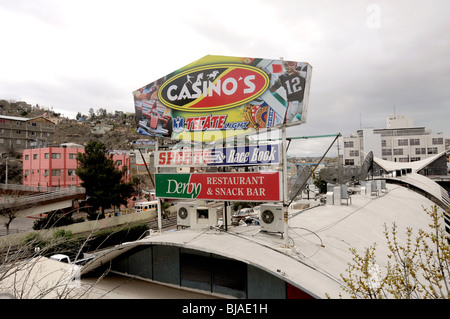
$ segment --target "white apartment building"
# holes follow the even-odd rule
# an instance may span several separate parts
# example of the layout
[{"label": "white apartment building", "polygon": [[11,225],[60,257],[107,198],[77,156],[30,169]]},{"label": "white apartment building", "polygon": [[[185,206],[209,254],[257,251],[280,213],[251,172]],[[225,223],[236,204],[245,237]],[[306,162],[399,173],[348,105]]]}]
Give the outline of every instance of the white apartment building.
[{"label": "white apartment building", "polygon": [[395,115],[387,118],[387,129],[364,129],[360,130],[348,137],[343,137],[344,145],[344,150],[343,157],[345,165],[350,165],[361,166],[367,153],[372,151],[374,156],[386,160],[396,162],[410,162],[419,161],[435,155],[445,151],[445,136],[441,133],[432,133],[431,130],[420,127],[414,127],[413,119],[409,119],[402,115]]}]

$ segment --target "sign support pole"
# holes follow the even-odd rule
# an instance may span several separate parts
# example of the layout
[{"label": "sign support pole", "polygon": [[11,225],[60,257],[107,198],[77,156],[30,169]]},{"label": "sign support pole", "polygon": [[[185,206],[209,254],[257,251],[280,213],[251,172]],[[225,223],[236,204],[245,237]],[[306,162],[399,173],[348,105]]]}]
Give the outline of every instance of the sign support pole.
[{"label": "sign support pole", "polygon": [[288,219],[288,209],[289,205],[288,200],[287,174],[287,153],[286,130],[286,126],[284,123],[282,126],[282,152],[283,170],[282,174],[283,178],[283,203],[284,225],[284,248],[289,248]]},{"label": "sign support pole", "polygon": [[[158,224],[158,229],[160,233],[162,232],[162,228],[161,211],[161,199],[158,197],[156,198],[157,202],[157,206]],[[159,145],[159,141],[157,137],[155,140],[155,150],[158,151]],[[159,172],[159,168],[156,168],[157,172]],[[156,182],[155,184],[155,192],[156,190]]]}]

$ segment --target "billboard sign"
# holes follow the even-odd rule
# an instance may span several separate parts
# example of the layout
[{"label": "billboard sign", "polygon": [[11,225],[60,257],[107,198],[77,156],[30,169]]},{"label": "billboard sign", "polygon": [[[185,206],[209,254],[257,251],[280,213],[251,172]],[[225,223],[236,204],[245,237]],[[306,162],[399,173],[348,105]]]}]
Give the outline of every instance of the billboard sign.
[{"label": "billboard sign", "polygon": [[183,199],[225,200],[234,201],[282,201],[281,188],[281,174],[278,172],[250,172],[248,173],[195,173],[189,174],[185,173],[169,174],[160,173],[155,175],[156,193],[156,197],[162,198]]},{"label": "billboard sign", "polygon": [[169,137],[173,139],[203,141],[221,140],[228,137],[254,132],[264,128],[277,127],[282,124],[297,125],[306,122],[306,117],[312,68],[309,63],[255,58],[245,58],[208,55],[172,73],[133,92],[138,133],[144,135]]},{"label": "billboard sign", "polygon": [[279,163],[279,144],[270,145],[234,147],[217,147],[209,149],[185,149],[179,150],[155,151],[155,167],[188,167],[211,166],[223,166],[256,165],[270,165]]}]

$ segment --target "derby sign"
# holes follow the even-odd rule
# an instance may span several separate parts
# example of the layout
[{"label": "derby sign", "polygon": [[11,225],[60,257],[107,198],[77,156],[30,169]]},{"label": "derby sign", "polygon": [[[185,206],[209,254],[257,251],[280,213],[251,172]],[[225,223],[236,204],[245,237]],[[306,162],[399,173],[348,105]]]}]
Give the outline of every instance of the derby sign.
[{"label": "derby sign", "polygon": [[175,174],[155,174],[156,188],[156,197],[164,198],[183,199],[225,200],[236,201],[281,201],[280,175],[279,172],[257,172],[253,173],[199,173],[185,174],[181,173]]}]

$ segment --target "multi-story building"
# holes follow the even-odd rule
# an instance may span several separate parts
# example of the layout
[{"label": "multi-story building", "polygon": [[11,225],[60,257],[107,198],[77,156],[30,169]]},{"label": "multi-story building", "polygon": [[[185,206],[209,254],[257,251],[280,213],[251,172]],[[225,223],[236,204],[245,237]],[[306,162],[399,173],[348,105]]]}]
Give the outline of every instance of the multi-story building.
[{"label": "multi-story building", "polygon": [[55,123],[43,117],[29,118],[0,115],[0,153],[11,152],[13,151],[20,152],[24,149],[35,147],[42,147],[53,142],[55,133]]},{"label": "multi-story building", "polygon": [[[73,187],[78,187],[82,182],[75,173],[77,166],[77,154],[85,152],[84,147],[80,145],[67,143],[59,147],[49,147],[23,150],[23,185],[32,186],[58,187],[62,188]],[[113,154],[113,160],[118,162],[120,168],[126,165],[128,169],[124,178],[125,181],[130,181],[130,169],[131,163],[129,154],[120,153],[118,154]]]},{"label": "multi-story building", "polygon": [[348,137],[344,137],[344,150],[343,157],[345,165],[350,165],[361,166],[365,158],[366,154],[372,151],[374,156],[386,160],[394,162],[413,162],[422,160],[441,153],[445,151],[445,139],[443,133],[433,133],[424,127],[414,127],[413,119],[408,119],[403,116],[395,115],[387,118],[387,129],[364,129],[360,130]]}]

